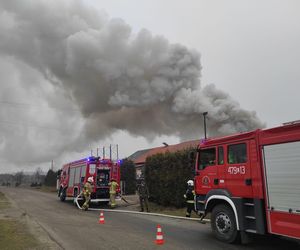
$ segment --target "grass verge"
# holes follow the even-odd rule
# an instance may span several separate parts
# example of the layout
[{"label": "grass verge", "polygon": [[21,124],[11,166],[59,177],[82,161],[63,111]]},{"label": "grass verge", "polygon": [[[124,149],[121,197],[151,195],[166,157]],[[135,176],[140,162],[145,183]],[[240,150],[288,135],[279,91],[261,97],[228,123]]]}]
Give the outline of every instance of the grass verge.
[{"label": "grass verge", "polygon": [[24,224],[14,220],[0,220],[0,249],[4,250],[8,250],[12,249],[16,250],[23,249],[34,249],[38,247],[38,241],[29,233],[27,228]]},{"label": "grass verge", "polygon": [[[152,202],[149,202],[149,208],[150,212],[163,214],[175,216],[180,216],[185,217],[186,213],[186,208],[182,208],[168,207],[161,206],[156,204]],[[192,212],[191,217],[194,218],[199,218],[199,216],[194,212]]]},{"label": "grass verge", "polygon": [[1,191],[0,194],[0,210],[2,209],[6,209],[10,207],[10,206],[9,202],[5,196]]},{"label": "grass verge", "polygon": [[[39,242],[29,233],[28,229],[25,224],[17,220],[7,219],[0,219],[0,249],[3,250],[12,250],[10,249],[16,250],[23,249],[21,250],[28,249],[35,249],[39,246]],[[9,208],[10,204],[4,194],[0,192],[0,215],[4,213],[5,216],[5,209]]]}]

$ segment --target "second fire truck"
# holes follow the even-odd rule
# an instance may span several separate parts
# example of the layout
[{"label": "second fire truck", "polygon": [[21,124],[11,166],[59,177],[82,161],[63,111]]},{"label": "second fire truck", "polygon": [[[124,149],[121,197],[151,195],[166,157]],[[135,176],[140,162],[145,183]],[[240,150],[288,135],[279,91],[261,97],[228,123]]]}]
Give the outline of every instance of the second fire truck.
[{"label": "second fire truck", "polygon": [[195,185],[195,208],[199,215],[205,215],[211,212],[211,226],[216,238],[226,242],[235,242],[240,235],[245,237],[250,234],[275,234],[300,239],[300,123],[294,122],[279,127],[237,134],[229,136],[204,140],[200,144],[197,151]]},{"label": "second fire truck", "polygon": [[[120,161],[115,162],[109,159],[101,159],[98,157],[91,156],[91,157],[86,158],[66,164],[62,167],[58,181],[58,195],[63,202],[67,197],[69,197],[74,199],[79,195],[83,188],[84,183],[86,182],[89,177],[93,177],[94,180],[93,191],[91,195],[91,202],[109,203],[109,188],[108,184],[112,178],[116,180],[119,185],[120,183]],[[118,193],[120,190],[117,190]]]}]

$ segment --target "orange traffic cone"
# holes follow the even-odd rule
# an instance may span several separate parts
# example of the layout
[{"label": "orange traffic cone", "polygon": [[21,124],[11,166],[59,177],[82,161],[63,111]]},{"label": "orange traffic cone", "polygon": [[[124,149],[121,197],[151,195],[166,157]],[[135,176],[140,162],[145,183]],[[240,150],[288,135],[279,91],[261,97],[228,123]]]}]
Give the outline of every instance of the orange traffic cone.
[{"label": "orange traffic cone", "polygon": [[104,215],[102,211],[101,210],[99,219],[98,223],[101,224],[105,224]]},{"label": "orange traffic cone", "polygon": [[164,242],[162,230],[160,225],[157,225],[157,231],[155,244],[156,243],[157,245],[161,245],[165,243]]}]

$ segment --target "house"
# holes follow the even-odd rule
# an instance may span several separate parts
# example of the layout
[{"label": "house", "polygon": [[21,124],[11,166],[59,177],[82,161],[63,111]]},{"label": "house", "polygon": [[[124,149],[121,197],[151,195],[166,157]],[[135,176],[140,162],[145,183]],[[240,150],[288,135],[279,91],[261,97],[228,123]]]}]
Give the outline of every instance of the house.
[{"label": "house", "polygon": [[158,147],[147,149],[137,151],[133,154],[128,157],[128,159],[133,161],[135,163],[136,169],[136,175],[137,179],[141,178],[143,175],[145,162],[147,157],[154,155],[159,153],[174,152],[190,148],[192,147],[195,148],[199,145],[200,139],[196,140],[195,140],[183,142],[178,144],[170,145],[164,143],[165,146]]}]

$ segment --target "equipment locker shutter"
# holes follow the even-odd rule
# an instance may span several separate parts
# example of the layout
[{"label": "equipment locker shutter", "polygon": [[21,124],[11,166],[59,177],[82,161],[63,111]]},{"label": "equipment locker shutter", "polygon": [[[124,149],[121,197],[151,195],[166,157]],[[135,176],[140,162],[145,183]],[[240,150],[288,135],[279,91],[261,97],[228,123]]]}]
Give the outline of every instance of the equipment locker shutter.
[{"label": "equipment locker shutter", "polygon": [[264,146],[263,150],[264,154],[264,163],[265,167],[266,181],[268,197],[268,208],[277,211],[282,211],[287,212],[291,211],[295,212],[300,210],[300,142],[291,142],[287,143],[272,145]]}]

